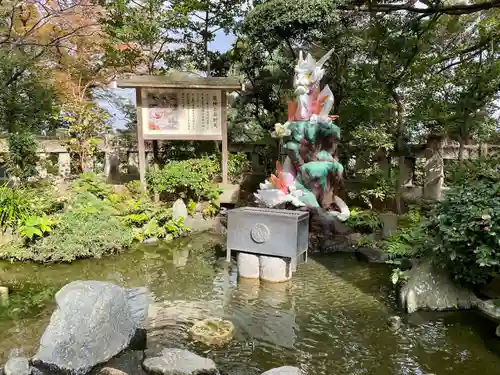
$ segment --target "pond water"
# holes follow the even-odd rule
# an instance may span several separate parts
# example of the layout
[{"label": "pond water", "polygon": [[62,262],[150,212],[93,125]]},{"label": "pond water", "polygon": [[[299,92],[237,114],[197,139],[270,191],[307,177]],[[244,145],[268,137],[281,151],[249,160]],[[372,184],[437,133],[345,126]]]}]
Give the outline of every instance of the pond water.
[{"label": "pond water", "polygon": [[[384,266],[359,263],[351,254],[339,254],[310,257],[308,263],[300,266],[291,283],[277,284],[260,284],[250,281],[237,281],[236,270],[222,262],[223,238],[211,235],[198,235],[170,244],[143,246],[114,257],[76,262],[70,265],[39,266],[32,264],[0,263],[0,284],[11,284],[21,294],[11,296],[11,308],[0,313],[0,364],[6,360],[10,348],[21,347],[28,355],[37,350],[39,338],[46,326],[53,308],[52,293],[68,281],[86,279],[107,280],[126,286],[148,286],[155,299],[151,312],[155,318],[150,331],[148,352],[156,352],[163,346],[185,347],[213,359],[221,369],[231,374],[258,374],[271,368],[287,364],[303,368],[309,375],[400,374],[496,374],[500,366],[500,340],[494,337],[495,326],[474,312],[462,313],[418,313],[404,318],[403,327],[395,333],[387,325],[388,317],[397,313],[394,291],[389,281],[390,270]],[[207,348],[190,341],[187,331],[193,322],[209,314],[226,317],[236,325],[236,336],[227,347],[213,349]]]}]

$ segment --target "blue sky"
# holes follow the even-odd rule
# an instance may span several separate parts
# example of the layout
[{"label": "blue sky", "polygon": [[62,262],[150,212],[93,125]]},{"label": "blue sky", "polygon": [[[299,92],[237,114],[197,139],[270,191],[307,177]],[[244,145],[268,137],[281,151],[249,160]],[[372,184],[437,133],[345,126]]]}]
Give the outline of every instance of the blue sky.
[{"label": "blue sky", "polygon": [[[216,33],[215,40],[209,44],[209,49],[213,51],[217,51],[224,52],[228,50],[232,45],[235,39],[235,36],[231,34],[227,35],[221,30]],[[99,102],[99,105],[108,111],[113,116],[114,120],[113,126],[117,128],[123,128],[125,122],[124,115],[113,106],[106,102]],[[120,97],[121,97],[125,100],[129,100],[135,104],[135,98],[134,89],[114,89],[115,93]]]}]

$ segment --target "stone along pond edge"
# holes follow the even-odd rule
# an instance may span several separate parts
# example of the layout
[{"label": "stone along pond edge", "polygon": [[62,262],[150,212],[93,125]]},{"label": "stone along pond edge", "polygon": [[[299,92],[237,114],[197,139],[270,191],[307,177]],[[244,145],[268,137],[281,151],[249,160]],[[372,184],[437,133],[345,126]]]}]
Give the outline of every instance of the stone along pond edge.
[{"label": "stone along pond edge", "polygon": [[[144,353],[147,346],[147,329],[150,295],[147,288],[123,288],[111,282],[92,281],[74,281],[61,288],[56,294],[57,307],[53,313],[49,324],[41,337],[39,349],[33,357],[28,359],[17,353],[12,354],[1,372],[5,375],[122,375],[134,375],[138,373],[176,375],[222,375],[213,360],[181,348],[163,348],[159,354],[150,356]],[[131,353],[139,363],[140,369],[129,373],[116,366],[117,358]],[[296,367],[285,366],[266,371],[263,375],[306,375]]]}]

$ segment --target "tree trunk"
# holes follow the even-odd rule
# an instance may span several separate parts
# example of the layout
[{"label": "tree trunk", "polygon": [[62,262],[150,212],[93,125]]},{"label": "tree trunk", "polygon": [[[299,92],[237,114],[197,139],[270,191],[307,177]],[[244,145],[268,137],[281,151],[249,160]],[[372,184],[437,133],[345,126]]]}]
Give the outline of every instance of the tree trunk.
[{"label": "tree trunk", "polygon": [[208,39],[210,15],[209,12],[208,4],[207,3],[207,8],[205,14],[205,28],[203,38],[205,39],[203,40],[204,46],[204,54],[206,65],[206,69],[207,69],[206,73],[207,77],[211,77],[211,70],[210,61],[208,55]]},{"label": "tree trunk", "polygon": [[464,162],[465,158],[465,145],[469,143],[469,125],[470,117],[468,112],[467,111],[464,115],[463,120],[463,124],[460,130],[459,148],[459,152],[458,157],[460,165]]},{"label": "tree trunk", "polygon": [[405,167],[404,144],[404,131],[403,104],[399,95],[394,89],[391,94],[395,102],[396,106],[397,113],[396,120],[398,131],[398,152],[399,150],[398,166],[399,172],[396,184],[396,213],[401,215],[403,204],[403,197],[404,173],[402,173]]}]

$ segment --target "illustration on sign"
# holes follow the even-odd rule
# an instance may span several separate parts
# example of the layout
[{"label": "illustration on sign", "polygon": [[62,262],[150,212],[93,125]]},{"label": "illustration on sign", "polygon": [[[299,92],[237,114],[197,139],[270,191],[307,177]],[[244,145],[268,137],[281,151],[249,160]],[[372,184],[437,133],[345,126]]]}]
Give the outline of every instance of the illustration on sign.
[{"label": "illustration on sign", "polygon": [[167,92],[148,92],[147,100],[149,108],[148,129],[160,131],[165,130],[179,130],[179,118],[177,98],[177,94],[172,92]]},{"label": "illustration on sign", "polygon": [[165,89],[149,88],[142,91],[143,108],[141,114],[144,126],[144,134],[148,136],[173,136],[177,138],[181,136],[194,137],[200,136],[211,137],[219,140],[222,135],[222,120],[221,95],[220,91],[214,90]]}]

